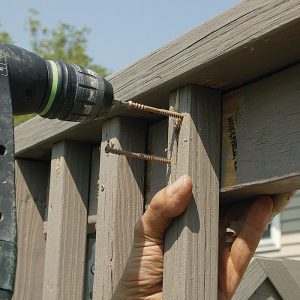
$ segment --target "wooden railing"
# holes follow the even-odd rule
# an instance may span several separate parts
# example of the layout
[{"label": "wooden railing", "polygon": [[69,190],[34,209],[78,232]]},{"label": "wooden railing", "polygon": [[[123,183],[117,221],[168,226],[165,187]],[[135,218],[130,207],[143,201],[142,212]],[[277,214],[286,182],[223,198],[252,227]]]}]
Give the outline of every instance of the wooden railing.
[{"label": "wooden railing", "polygon": [[[18,258],[15,299],[89,299],[92,292],[95,299],[110,299],[122,272],[132,244],[133,228],[136,222],[140,218],[155,192],[185,172],[190,174],[194,181],[193,198],[187,212],[180,217],[167,233],[165,258],[164,299],[217,299],[218,221],[219,201],[223,203],[269,193],[273,194],[286,192],[300,187],[300,96],[299,76],[300,72],[300,1],[273,1],[250,0],[242,3],[158,50],[147,57],[108,78],[113,85],[116,99],[124,101],[134,100],[142,103],[164,108],[171,107],[186,114],[179,133],[174,135],[173,120],[115,107],[105,118],[85,124],[48,120],[37,117],[15,128],[18,236]],[[165,156],[173,160],[170,168],[155,162],[147,162],[105,153],[104,149],[109,139],[123,149]]]}]

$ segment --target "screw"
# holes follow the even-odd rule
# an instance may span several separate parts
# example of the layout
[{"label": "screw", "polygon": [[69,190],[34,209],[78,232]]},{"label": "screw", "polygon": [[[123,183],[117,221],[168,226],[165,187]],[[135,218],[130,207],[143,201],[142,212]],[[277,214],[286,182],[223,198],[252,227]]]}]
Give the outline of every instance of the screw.
[{"label": "screw", "polygon": [[105,146],[105,151],[106,153],[110,153],[118,155],[123,155],[125,156],[143,160],[153,161],[157,161],[162,163],[169,164],[171,163],[171,160],[166,158],[150,155],[141,153],[137,153],[129,151],[118,149],[116,149],[107,144],[106,148]]},{"label": "screw", "polygon": [[180,113],[173,111],[163,109],[159,109],[154,107],[148,106],[142,104],[131,102],[133,101],[128,101],[128,107],[132,109],[136,109],[143,110],[149,112],[166,116],[173,117],[177,119],[183,119],[184,115]]},{"label": "screw", "polygon": [[95,267],[94,263],[91,267],[91,272],[94,276],[95,271]]}]

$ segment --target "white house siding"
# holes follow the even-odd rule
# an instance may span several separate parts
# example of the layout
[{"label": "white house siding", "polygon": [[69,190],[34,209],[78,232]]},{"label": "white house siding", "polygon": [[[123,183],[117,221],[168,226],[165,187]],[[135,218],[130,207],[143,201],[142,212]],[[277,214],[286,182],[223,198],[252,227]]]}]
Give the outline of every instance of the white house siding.
[{"label": "white house siding", "polygon": [[300,191],[297,191],[294,197],[288,205],[281,214],[281,247],[279,250],[267,252],[261,252],[257,254],[257,256],[279,258],[283,258],[296,259],[300,260]]}]

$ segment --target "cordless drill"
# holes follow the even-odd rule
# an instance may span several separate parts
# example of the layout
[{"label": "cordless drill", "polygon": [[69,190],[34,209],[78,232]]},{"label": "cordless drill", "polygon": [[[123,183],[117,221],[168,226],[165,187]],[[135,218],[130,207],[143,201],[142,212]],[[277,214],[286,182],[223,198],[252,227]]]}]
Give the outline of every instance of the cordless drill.
[{"label": "cordless drill", "polygon": [[16,215],[14,161],[14,142],[13,115],[36,113],[46,118],[56,118],[69,121],[89,121],[100,117],[109,111],[113,103],[113,90],[110,83],[94,71],[75,65],[53,60],[46,61],[35,54],[18,47],[6,44],[0,44],[0,174],[0,300],[10,299],[13,293],[16,264]]}]

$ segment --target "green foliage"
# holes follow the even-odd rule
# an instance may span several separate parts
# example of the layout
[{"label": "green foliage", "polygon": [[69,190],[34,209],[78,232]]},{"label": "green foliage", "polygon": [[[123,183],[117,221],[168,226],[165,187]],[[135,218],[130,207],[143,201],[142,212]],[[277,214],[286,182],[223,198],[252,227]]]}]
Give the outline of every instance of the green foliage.
[{"label": "green foliage", "polygon": [[17,126],[26,121],[34,117],[35,116],[37,115],[35,114],[26,114],[28,115],[24,115],[16,116],[14,118],[14,126]]},{"label": "green foliage", "polygon": [[50,30],[44,26],[38,18],[38,11],[31,9],[29,17],[29,26],[30,40],[32,45],[33,51],[45,59],[53,59],[62,60],[68,63],[84,66],[92,69],[103,76],[108,75],[108,71],[104,68],[93,63],[93,59],[86,53],[87,45],[87,36],[91,31],[85,27],[78,29],[72,25],[64,23],[59,23],[56,28]]},{"label": "green foliage", "polygon": [[[36,10],[32,9],[29,11],[28,28],[32,51],[39,55],[45,59],[49,59],[62,60],[68,63],[80,65],[91,69],[103,76],[107,76],[109,74],[108,70],[101,66],[94,63],[93,60],[86,52],[88,42],[87,37],[90,32],[88,28],[84,27],[79,29],[72,25],[62,22],[57,25],[54,29],[50,29],[44,26],[39,19],[39,14]],[[14,118],[15,127],[36,115],[34,114],[30,114],[28,115],[18,116]],[[13,44],[13,40],[7,32],[0,30],[0,42]]]},{"label": "green foliage", "polygon": [[12,39],[8,33],[3,31],[0,31],[0,43],[4,43],[13,44],[13,40]]}]

